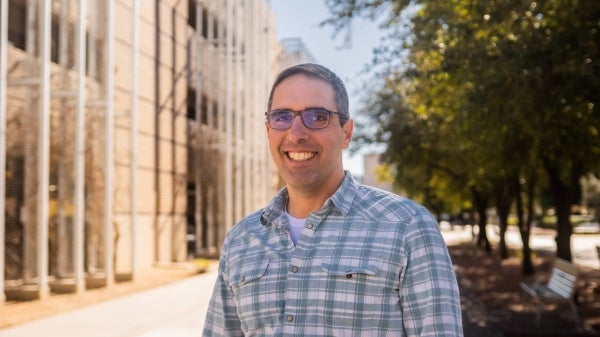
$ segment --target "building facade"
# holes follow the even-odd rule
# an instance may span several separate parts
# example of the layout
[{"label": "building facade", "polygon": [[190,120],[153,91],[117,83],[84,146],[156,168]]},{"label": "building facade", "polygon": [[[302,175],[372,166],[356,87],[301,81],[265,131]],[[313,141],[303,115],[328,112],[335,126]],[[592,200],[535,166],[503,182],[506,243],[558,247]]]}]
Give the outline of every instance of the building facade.
[{"label": "building facade", "polygon": [[285,51],[275,37],[275,20],[267,1],[241,0],[2,0],[0,4],[0,178],[0,267],[0,304],[12,299],[40,299],[56,292],[77,292],[135,278],[136,272],[157,263],[185,261],[190,256],[217,256],[225,234],[240,218],[264,205],[279,186],[277,175],[271,162],[264,132],[264,113],[271,81],[281,67],[281,53]]}]

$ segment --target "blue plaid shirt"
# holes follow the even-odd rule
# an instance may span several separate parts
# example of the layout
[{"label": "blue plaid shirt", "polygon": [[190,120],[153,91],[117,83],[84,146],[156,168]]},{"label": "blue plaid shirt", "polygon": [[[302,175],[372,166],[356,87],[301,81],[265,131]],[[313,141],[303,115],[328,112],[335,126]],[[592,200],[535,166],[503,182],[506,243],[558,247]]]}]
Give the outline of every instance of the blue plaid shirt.
[{"label": "blue plaid shirt", "polygon": [[219,267],[219,273],[205,322],[203,336],[463,336],[459,292],[448,251],[435,219],[424,207],[408,199],[357,183],[347,171],[344,181],[336,193],[327,200],[321,210],[310,213],[296,247],[290,238],[284,209],[288,195],[285,188],[263,209],[245,218],[229,232],[223,244]]}]

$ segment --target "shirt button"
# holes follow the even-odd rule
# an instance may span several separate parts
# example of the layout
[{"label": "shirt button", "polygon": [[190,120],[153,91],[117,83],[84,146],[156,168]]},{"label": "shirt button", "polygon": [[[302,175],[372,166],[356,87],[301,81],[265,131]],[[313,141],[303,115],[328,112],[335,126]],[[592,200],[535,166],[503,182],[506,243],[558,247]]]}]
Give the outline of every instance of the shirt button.
[{"label": "shirt button", "polygon": [[239,280],[241,281],[239,282],[244,282],[245,280],[245,276],[241,276]]},{"label": "shirt button", "polygon": [[298,267],[297,266],[293,266],[291,269],[291,270],[293,273],[297,273],[298,271]]},{"label": "shirt button", "polygon": [[352,274],[347,274],[346,277],[348,278],[352,278]]},{"label": "shirt button", "polygon": [[292,315],[287,315],[286,319],[288,322],[292,322],[294,318],[293,317]]},{"label": "shirt button", "polygon": [[311,223],[309,223],[305,226],[309,229],[312,229],[313,228],[313,224]]}]

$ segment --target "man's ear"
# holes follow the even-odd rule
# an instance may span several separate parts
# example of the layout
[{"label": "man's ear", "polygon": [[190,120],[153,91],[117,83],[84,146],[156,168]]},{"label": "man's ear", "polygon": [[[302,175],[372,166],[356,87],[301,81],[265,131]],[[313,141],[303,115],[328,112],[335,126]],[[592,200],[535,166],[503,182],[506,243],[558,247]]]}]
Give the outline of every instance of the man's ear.
[{"label": "man's ear", "polygon": [[353,129],[353,120],[349,119],[344,125],[342,128],[344,135],[343,149],[347,149],[352,139]]}]

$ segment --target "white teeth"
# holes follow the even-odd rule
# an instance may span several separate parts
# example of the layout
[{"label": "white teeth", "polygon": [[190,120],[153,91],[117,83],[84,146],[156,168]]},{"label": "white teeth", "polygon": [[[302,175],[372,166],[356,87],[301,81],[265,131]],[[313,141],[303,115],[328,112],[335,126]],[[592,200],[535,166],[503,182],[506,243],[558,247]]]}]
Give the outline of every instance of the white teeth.
[{"label": "white teeth", "polygon": [[299,161],[307,160],[315,156],[316,155],[312,152],[288,152],[288,155],[292,160]]}]

